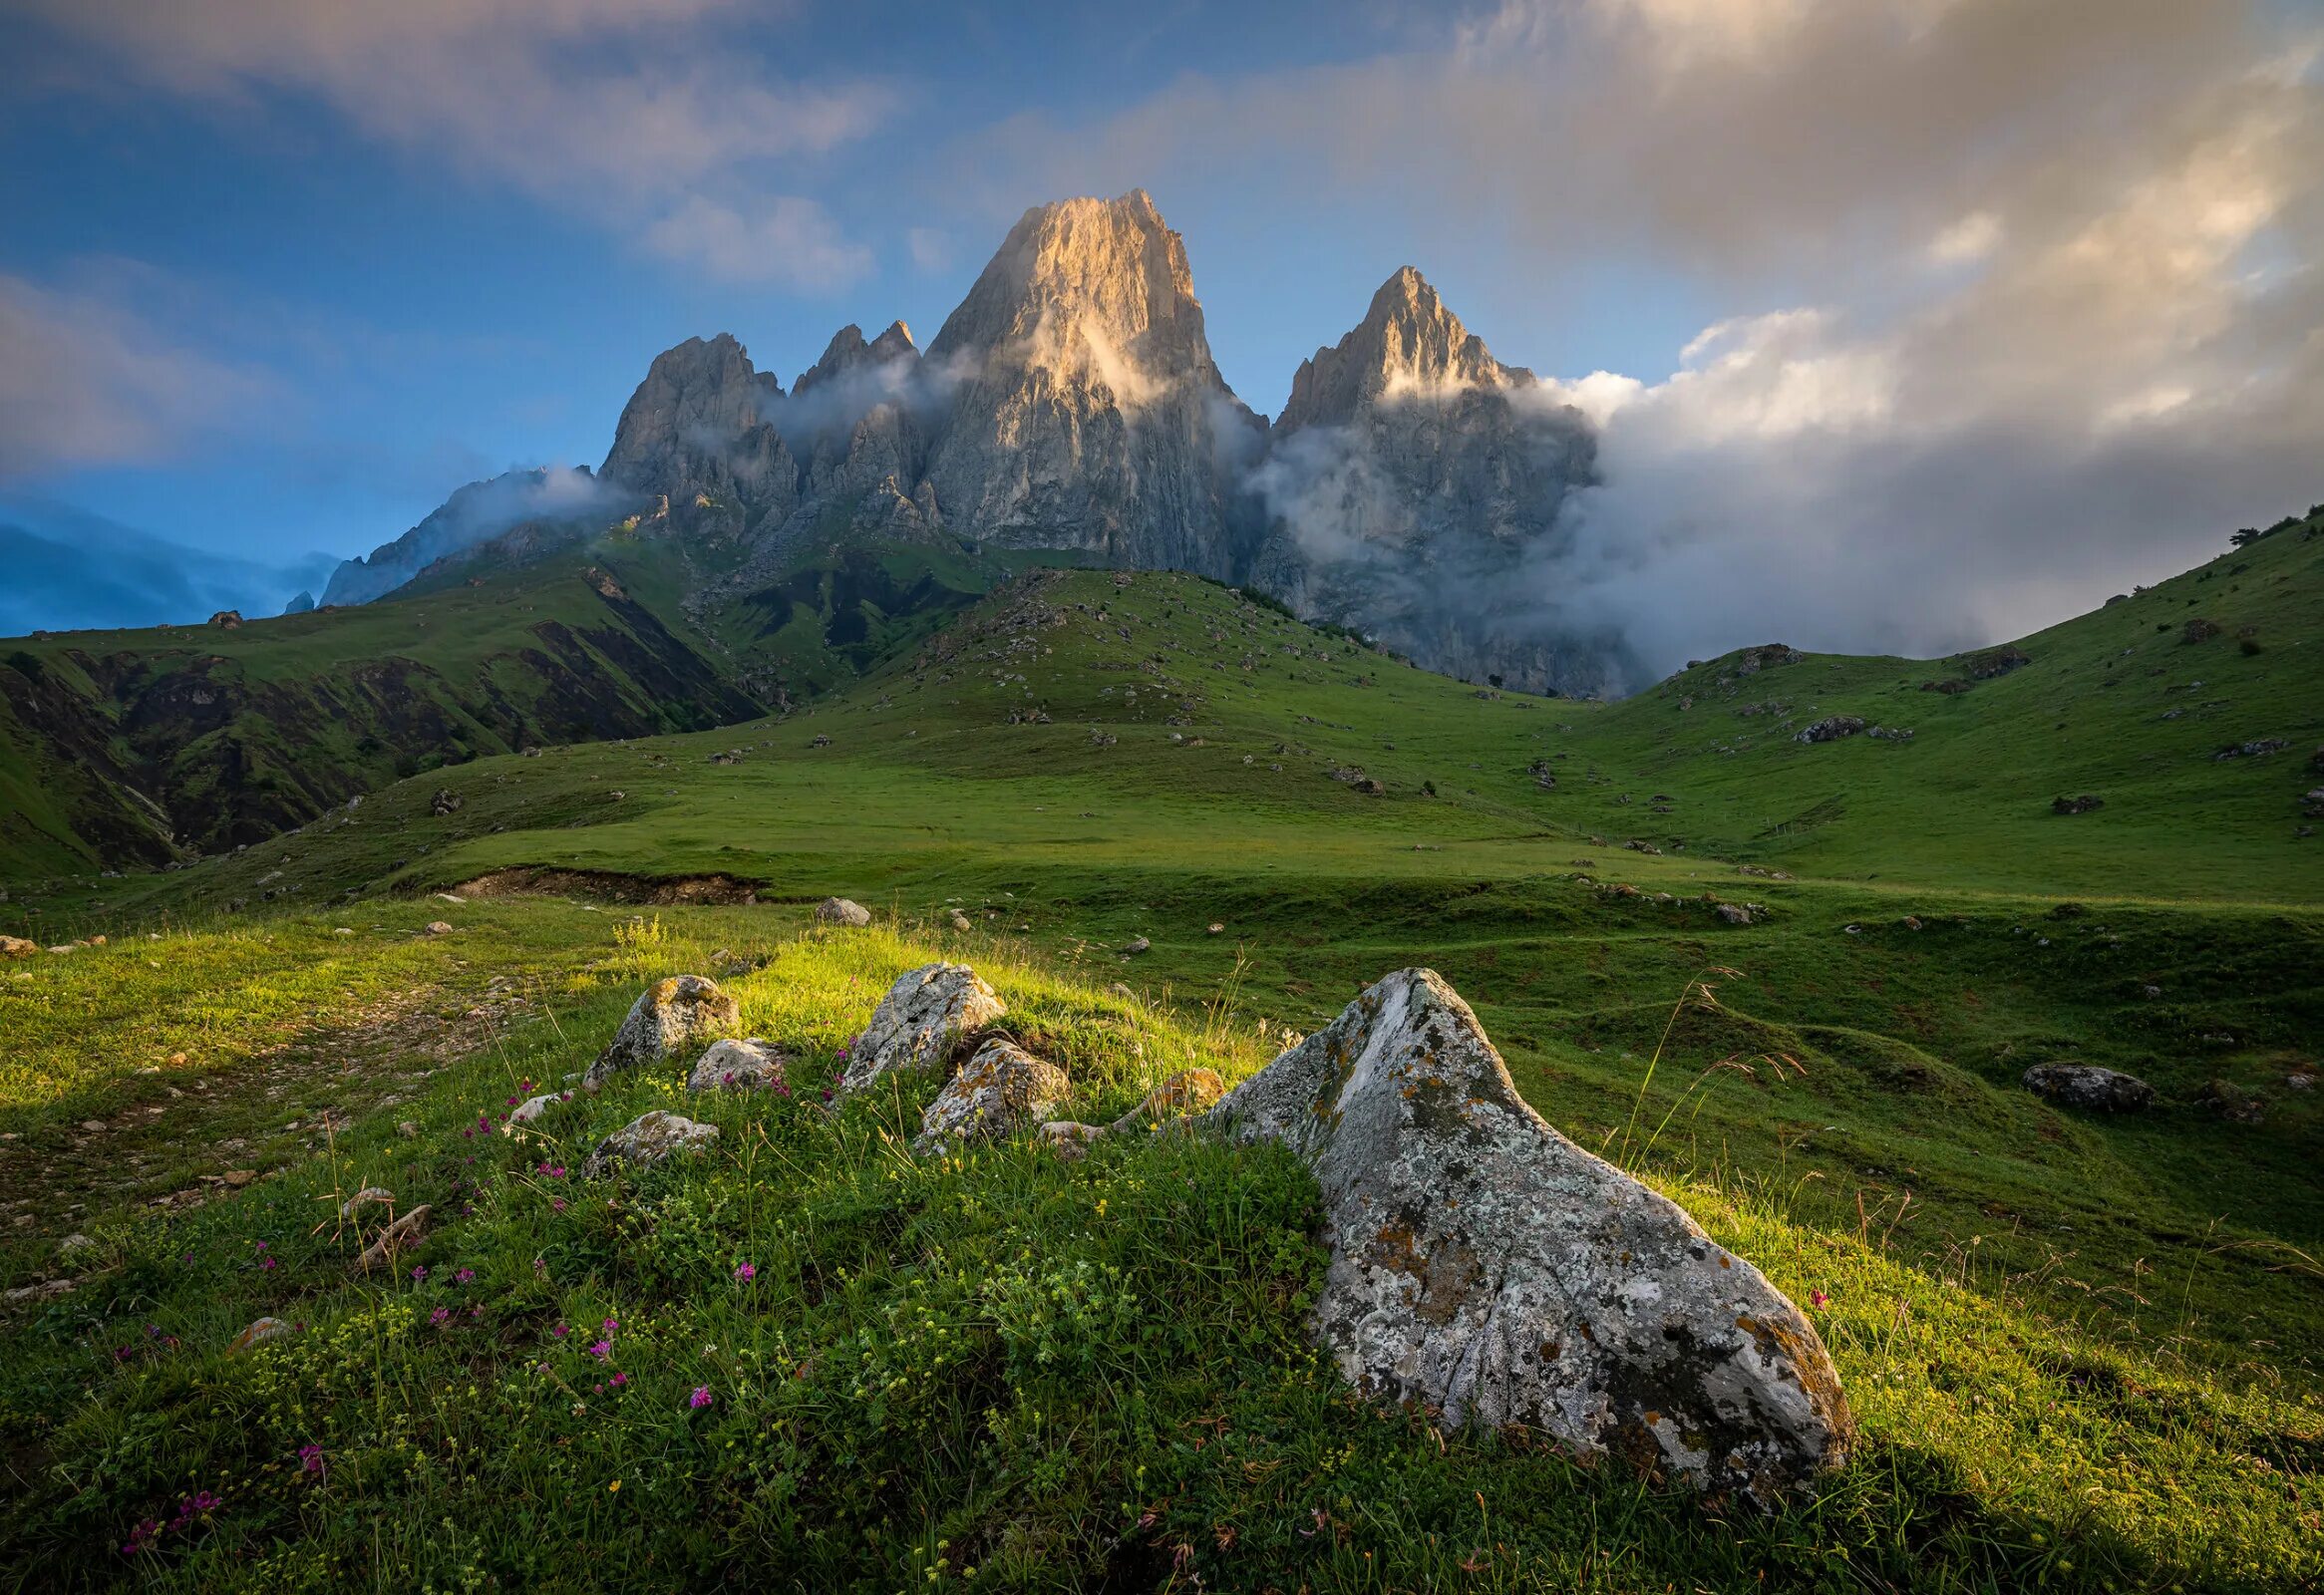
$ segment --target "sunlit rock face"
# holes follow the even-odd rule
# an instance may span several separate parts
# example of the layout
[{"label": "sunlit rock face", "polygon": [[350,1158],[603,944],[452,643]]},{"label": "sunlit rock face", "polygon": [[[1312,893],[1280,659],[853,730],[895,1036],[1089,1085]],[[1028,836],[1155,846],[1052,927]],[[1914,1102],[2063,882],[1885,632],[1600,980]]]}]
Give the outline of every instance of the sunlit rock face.
[{"label": "sunlit rock face", "polygon": [[938,509],[955,535],[1004,545],[1085,549],[1117,567],[1181,567],[1228,579],[1244,565],[1250,540],[1234,513],[1239,472],[1263,442],[1264,423],[1232,396],[1212,360],[1182,241],[1141,189],[1112,200],[1075,199],[1026,211],[931,345],[928,359],[937,380],[952,385],[943,433],[927,472]]},{"label": "sunlit rock face", "polygon": [[1415,269],[1405,266],[1380,287],[1361,325],[1302,364],[1253,481],[1268,513],[1268,533],[1250,574],[1306,616],[1351,624],[1433,669],[1524,690],[1590,694],[1614,687],[1620,661],[1584,618],[1555,614],[1544,603],[1543,570],[1567,545],[1562,515],[1569,493],[1592,480],[1595,436],[1580,413],[1551,399],[1529,370],[1500,364]]}]

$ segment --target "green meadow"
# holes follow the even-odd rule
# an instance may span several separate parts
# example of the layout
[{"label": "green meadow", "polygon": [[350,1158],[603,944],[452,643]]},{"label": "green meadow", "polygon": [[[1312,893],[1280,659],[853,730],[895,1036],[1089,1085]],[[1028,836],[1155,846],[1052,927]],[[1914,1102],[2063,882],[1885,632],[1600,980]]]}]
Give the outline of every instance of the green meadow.
[{"label": "green meadow", "polygon": [[[0,1553],[21,1587],[1526,1590],[2294,1590],[2324,1581],[2323,852],[2304,798],[2324,778],[2324,522],[2307,521],[2015,645],[1942,661],[1730,653],[1614,705],[1532,698],[1439,677],[1191,575],[1023,570],[971,605],[984,578],[955,571],[934,616],[882,609],[921,576],[825,569],[786,600],[833,688],[780,718],[479,758],[388,784],[293,830],[171,870],[103,879],[27,853],[0,928],[65,950],[0,962],[0,1416],[10,1496]],[[1846,1384],[1860,1442],[1818,1497],[1764,1518],[1566,1459],[1520,1433],[1457,1432],[1356,1398],[1305,1338],[1321,1267],[1312,1183],[1286,1155],[1159,1135],[1070,1163],[1016,1142],[930,1162],[903,1149],[933,1080],[823,1110],[817,1085],[896,973],[941,955],[975,964],[1099,1120],[1189,1063],[1241,1079],[1391,969],[1435,967],[1472,1003],[1526,1097],[1563,1132],[1664,1190],[1809,1310]],[[532,1141],[498,1133],[507,1107],[586,1068],[644,984],[680,971],[719,978],[759,1034],[808,1061],[790,1098],[687,1098],[679,1067],[556,1110]],[[720,1124],[712,1154],[605,1182],[574,1175],[593,1139],[657,1105]],[[2153,1111],[2113,1117],[2053,1107],[2019,1083],[2031,1065],[2101,1063],[2152,1083]],[[393,1274],[354,1268],[380,1218],[340,1204],[369,1185],[436,1217]],[[650,599],[653,554],[606,544],[589,557]],[[871,908],[868,931],[811,924],[829,893]],[[262,1313],[299,1329],[229,1354]]]}]

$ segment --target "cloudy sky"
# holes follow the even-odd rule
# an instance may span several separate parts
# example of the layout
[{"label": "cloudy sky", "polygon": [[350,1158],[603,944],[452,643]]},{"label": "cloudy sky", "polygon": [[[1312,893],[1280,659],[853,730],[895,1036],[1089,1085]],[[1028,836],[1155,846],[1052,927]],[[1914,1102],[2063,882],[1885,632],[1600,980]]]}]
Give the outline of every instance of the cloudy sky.
[{"label": "cloudy sky", "polygon": [[1532,367],[1602,422],[1605,482],[1581,508],[1579,553],[1542,572],[1543,603],[1620,617],[1655,658],[1777,635],[1819,646],[1934,651],[2027,629],[2207,555],[2231,529],[2324,499],[2324,17],[2312,0],[1548,0],[1503,4],[914,5],[731,0],[0,0],[11,87],[0,117],[0,503],[22,519],[92,517],[250,560],[362,551],[414,522],[458,484],[516,464],[597,463],[621,404],[654,352],[686,336],[730,329],[788,381],[844,321],[934,329],[1018,211],[1045,198],[1146,186],[1187,241],[1220,368],[1254,408],[1279,410],[1298,359],[1347,330],[1394,266],[1417,264],[1502,360]]}]

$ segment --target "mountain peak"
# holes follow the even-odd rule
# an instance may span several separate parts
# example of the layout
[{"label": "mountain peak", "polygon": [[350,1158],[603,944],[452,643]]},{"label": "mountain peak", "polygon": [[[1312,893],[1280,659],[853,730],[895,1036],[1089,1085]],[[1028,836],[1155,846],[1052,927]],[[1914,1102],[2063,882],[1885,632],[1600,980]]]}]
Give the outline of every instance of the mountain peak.
[{"label": "mountain peak", "polygon": [[1392,273],[1373,296],[1364,319],[1332,348],[1320,350],[1295,373],[1292,394],[1277,424],[1282,429],[1348,420],[1357,411],[1396,393],[1529,386],[1534,380],[1531,371],[1495,361],[1481,338],[1468,330],[1417,268],[1405,264]]},{"label": "mountain peak", "polygon": [[1115,198],[1075,197],[1026,210],[960,305],[947,319],[928,351],[938,360],[1011,348],[1027,365],[1105,380],[1123,402],[1136,402],[1145,388],[1190,376],[1209,386],[1223,387],[1212,361],[1182,239],[1164,223],[1151,196],[1139,188]]},{"label": "mountain peak", "polygon": [[899,320],[892,322],[877,338],[866,342],[859,327],[851,322],[836,332],[816,364],[801,375],[793,390],[795,397],[852,371],[902,361],[916,361],[918,354],[907,327]]}]

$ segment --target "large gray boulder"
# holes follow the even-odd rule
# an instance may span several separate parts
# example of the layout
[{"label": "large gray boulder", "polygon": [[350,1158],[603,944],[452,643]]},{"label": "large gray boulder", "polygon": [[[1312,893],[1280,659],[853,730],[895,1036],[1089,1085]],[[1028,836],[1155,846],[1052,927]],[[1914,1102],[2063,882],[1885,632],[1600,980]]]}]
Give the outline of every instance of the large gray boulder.
[{"label": "large gray boulder", "polygon": [[869,911],[853,900],[840,897],[828,897],[816,908],[816,919],[822,923],[857,928],[869,925],[871,917]]},{"label": "large gray boulder", "polygon": [[705,1042],[740,1025],[739,1007],[734,998],[705,976],[680,975],[657,982],[638,999],[609,1044],[583,1077],[583,1089],[596,1093],[611,1076],[630,1068],[656,1066],[687,1047]]},{"label": "large gray boulder", "polygon": [[2112,1113],[2143,1112],[2153,1104],[2154,1092],[2148,1083],[2132,1075],[2099,1066],[2069,1063],[2038,1064],[2025,1072],[2021,1082],[2029,1090],[2059,1105],[2089,1111]]},{"label": "large gray boulder", "polygon": [[626,1164],[633,1168],[647,1167],[678,1153],[706,1147],[718,1139],[720,1128],[659,1110],[648,1112],[606,1137],[581,1164],[580,1176],[593,1179],[613,1172],[617,1165]]},{"label": "large gray boulder", "polygon": [[942,1156],[980,1142],[1006,1138],[1025,1125],[1043,1122],[1071,1093],[1071,1083],[1064,1071],[1006,1041],[996,1039],[987,1043],[957,1071],[923,1113],[922,1129],[912,1144],[915,1153]]},{"label": "large gray boulder", "polygon": [[1522,1101],[1471,1010],[1434,971],[1409,968],[1380,980],[1330,1024],[1244,1083],[1208,1115],[1208,1123],[1240,1140],[1281,1140],[1308,1160],[1321,1184],[1331,1259],[1313,1328],[1349,1380],[1365,1390],[1440,1410],[1450,1422],[1536,1427],[1582,1455],[1613,1454],[1668,1478],[1772,1504],[1843,1458],[1851,1424],[1842,1390],[1815,1328],[1758,1270],[1712,1241],[1676,1204],[1558,1134]]},{"label": "large gray boulder", "polygon": [[863,1088],[890,1071],[943,1065],[959,1037],[1003,1017],[1007,1008],[989,986],[967,965],[939,962],[919,967],[900,976],[881,1000],[867,1026],[851,1045],[839,1089],[842,1094]]}]

